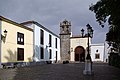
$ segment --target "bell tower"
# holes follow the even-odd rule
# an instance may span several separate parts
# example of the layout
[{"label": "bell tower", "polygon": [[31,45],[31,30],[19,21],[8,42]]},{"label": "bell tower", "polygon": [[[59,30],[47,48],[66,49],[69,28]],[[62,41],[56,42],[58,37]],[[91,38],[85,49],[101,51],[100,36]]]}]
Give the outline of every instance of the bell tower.
[{"label": "bell tower", "polygon": [[71,22],[70,22],[66,20],[64,20],[64,21],[60,23],[60,53],[61,61],[69,61],[70,59],[70,42],[71,28]]}]

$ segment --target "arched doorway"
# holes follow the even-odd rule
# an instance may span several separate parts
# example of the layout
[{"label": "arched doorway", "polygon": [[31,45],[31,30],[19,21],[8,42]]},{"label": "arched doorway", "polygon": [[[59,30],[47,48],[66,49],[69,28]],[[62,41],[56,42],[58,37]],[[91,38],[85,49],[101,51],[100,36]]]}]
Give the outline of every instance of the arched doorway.
[{"label": "arched doorway", "polygon": [[85,60],[85,49],[81,46],[79,46],[75,48],[75,61],[77,61],[84,62]]}]

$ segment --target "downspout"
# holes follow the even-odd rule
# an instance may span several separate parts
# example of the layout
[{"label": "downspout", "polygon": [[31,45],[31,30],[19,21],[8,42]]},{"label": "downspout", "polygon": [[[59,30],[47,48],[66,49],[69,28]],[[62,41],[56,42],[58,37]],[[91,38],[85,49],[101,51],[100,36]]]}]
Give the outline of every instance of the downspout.
[{"label": "downspout", "polygon": [[[36,55],[35,55],[35,28],[34,28],[34,25],[32,24],[33,27],[33,59],[35,58]],[[34,61],[34,60],[33,60]]]}]

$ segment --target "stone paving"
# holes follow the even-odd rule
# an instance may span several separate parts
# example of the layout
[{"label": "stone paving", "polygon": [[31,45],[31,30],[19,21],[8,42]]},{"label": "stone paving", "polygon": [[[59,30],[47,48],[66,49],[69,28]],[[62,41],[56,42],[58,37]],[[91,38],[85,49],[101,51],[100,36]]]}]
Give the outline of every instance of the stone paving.
[{"label": "stone paving", "polygon": [[93,63],[93,65],[94,75],[92,76],[84,76],[83,73],[84,67],[84,63],[71,63],[69,64],[50,64],[34,65],[20,68],[10,69],[0,69],[0,80],[120,80],[120,69],[112,66],[107,65],[109,64],[103,63]]}]

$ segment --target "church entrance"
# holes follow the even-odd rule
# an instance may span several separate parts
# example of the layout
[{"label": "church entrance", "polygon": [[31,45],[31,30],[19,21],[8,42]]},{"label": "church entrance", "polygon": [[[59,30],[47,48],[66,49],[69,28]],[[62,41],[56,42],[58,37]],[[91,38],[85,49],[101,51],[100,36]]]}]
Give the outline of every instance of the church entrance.
[{"label": "church entrance", "polygon": [[81,46],[79,46],[75,48],[75,61],[77,61],[84,62],[85,60],[85,49]]}]

